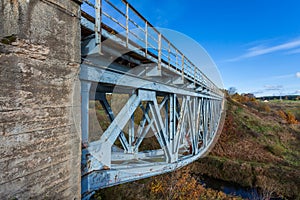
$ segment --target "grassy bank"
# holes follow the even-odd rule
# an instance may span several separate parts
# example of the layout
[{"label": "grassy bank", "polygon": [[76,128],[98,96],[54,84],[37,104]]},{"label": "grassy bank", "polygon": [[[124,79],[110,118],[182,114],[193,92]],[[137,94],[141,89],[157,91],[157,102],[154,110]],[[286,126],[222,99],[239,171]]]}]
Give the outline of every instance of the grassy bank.
[{"label": "grassy bank", "polygon": [[[258,187],[271,195],[276,193],[279,195],[293,199],[300,199],[300,162],[300,126],[297,122],[298,113],[300,110],[300,101],[273,101],[265,103],[249,99],[245,101],[240,97],[234,98],[228,98],[227,106],[228,106],[226,122],[221,137],[209,156],[200,160],[193,164],[193,171],[199,174],[204,174],[215,178],[237,183],[243,186]],[[289,115],[293,117],[291,121]]]}]

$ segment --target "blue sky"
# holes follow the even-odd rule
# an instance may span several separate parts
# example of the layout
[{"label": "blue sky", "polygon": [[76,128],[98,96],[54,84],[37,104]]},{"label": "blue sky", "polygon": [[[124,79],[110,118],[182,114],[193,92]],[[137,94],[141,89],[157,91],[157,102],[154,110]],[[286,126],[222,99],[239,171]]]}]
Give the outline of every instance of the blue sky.
[{"label": "blue sky", "polygon": [[300,1],[296,0],[183,0],[128,0],[132,5],[155,26],[175,30],[184,34],[192,38],[204,47],[210,55],[220,70],[223,80],[225,89],[233,86],[237,88],[239,93],[248,92],[254,93],[257,96],[269,95],[300,94]]}]

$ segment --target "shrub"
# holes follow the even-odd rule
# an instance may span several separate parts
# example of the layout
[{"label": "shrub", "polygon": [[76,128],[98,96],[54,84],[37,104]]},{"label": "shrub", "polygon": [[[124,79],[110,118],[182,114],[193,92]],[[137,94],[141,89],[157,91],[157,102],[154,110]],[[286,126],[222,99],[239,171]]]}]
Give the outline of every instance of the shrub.
[{"label": "shrub", "polygon": [[287,123],[290,124],[297,124],[298,122],[294,114],[290,112],[285,113],[284,111],[280,110],[276,113],[283,119],[286,120]]},{"label": "shrub", "polygon": [[266,105],[266,107],[264,108],[266,112],[271,112],[271,110],[270,106]]},{"label": "shrub", "polygon": [[158,197],[162,198],[163,199],[199,199],[201,195],[204,191],[205,190],[202,185],[197,183],[196,179],[195,179],[190,175],[190,171],[189,168],[185,168],[181,173],[181,171],[177,171],[163,177],[158,177],[151,183],[150,188],[151,194],[156,198],[154,199],[159,199]]},{"label": "shrub", "polygon": [[286,113],[284,111],[280,110],[276,113],[284,120],[286,120]]},{"label": "shrub", "polygon": [[266,149],[267,150],[273,154],[274,155],[278,156],[282,156],[284,154],[285,150],[283,147],[277,144],[276,145],[272,145],[272,146],[269,145],[265,147]]},{"label": "shrub", "polygon": [[286,119],[289,124],[297,124],[298,122],[296,119],[295,115],[293,113],[289,112],[288,111]]},{"label": "shrub", "polygon": [[271,112],[271,110],[270,106],[264,103],[260,105],[259,110],[265,112]]}]

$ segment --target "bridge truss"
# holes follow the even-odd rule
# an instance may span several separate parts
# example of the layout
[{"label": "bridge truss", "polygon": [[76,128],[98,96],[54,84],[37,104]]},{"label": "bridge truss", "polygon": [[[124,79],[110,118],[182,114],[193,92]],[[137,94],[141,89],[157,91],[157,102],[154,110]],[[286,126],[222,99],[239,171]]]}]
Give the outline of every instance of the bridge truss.
[{"label": "bridge truss", "polygon": [[[96,190],[118,184],[172,171],[190,163],[204,156],[216,141],[224,107],[224,100],[222,91],[209,79],[201,71],[199,67],[195,65],[125,0],[114,2],[107,0],[101,0],[89,1],[85,0],[83,5],[81,22],[82,26],[82,61],[80,74],[81,86],[81,93],[82,161],[81,165],[82,177],[82,197],[87,200]],[[90,130],[93,122],[98,123],[98,130]]]}]

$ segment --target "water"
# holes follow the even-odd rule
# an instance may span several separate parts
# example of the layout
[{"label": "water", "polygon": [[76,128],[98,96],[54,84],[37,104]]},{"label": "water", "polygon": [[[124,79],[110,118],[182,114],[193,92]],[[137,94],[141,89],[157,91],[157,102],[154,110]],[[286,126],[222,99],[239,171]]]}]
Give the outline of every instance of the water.
[{"label": "water", "polygon": [[[221,191],[229,195],[239,196],[243,198],[243,199],[258,200],[263,199],[260,190],[256,188],[247,187],[243,187],[239,185],[234,183],[216,179],[210,177],[204,176],[202,177],[201,178],[201,182],[206,188],[210,188],[212,189]],[[284,199],[277,197],[279,198],[271,198],[271,200],[282,200]]]}]

